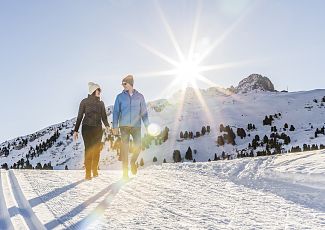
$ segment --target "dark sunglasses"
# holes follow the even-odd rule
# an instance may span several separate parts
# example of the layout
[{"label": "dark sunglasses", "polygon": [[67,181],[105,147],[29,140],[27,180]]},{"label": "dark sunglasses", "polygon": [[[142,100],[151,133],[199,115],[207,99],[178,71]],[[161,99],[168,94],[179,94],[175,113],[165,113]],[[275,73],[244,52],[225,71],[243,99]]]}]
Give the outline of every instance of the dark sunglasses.
[{"label": "dark sunglasses", "polygon": [[122,85],[125,86],[128,84],[126,82],[122,82]]}]

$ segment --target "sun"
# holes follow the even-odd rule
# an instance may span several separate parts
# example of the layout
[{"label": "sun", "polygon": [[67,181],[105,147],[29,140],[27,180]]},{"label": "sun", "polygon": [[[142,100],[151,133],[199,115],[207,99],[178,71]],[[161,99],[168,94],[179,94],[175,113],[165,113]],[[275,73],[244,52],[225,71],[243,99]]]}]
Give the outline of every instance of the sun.
[{"label": "sun", "polygon": [[[156,8],[172,45],[176,52],[177,56],[175,57],[160,51],[154,47],[147,44],[137,39],[138,46],[139,45],[154,55],[170,65],[170,68],[158,71],[156,70],[150,72],[140,73],[136,73],[136,76],[151,78],[162,77],[166,77],[170,78],[169,84],[159,92],[158,98],[167,98],[175,99],[177,106],[174,123],[172,129],[179,130],[180,125],[180,121],[185,107],[187,87],[194,89],[194,96],[202,107],[204,111],[203,115],[209,124],[216,124],[214,116],[204,98],[201,91],[198,86],[204,84],[214,88],[221,93],[228,95],[230,94],[224,87],[217,84],[205,76],[205,72],[221,70],[240,66],[244,66],[248,64],[255,63],[256,60],[243,60],[232,62],[218,63],[206,65],[206,59],[231,33],[240,23],[249,10],[245,10],[225,31],[219,34],[217,38],[210,41],[210,38],[205,36],[199,36],[199,24],[202,6],[201,5],[202,1],[197,1],[196,13],[193,24],[192,36],[186,36],[190,38],[189,47],[180,46],[181,43],[178,42],[170,25],[166,19],[158,1],[155,1]],[[151,126],[149,130],[149,134],[154,136],[160,133],[161,130],[159,126]],[[172,96],[176,89],[181,94],[175,94],[177,97]],[[201,45],[202,38],[207,42]],[[218,115],[222,118],[222,113]],[[174,150],[175,142],[172,147]]]},{"label": "sun", "polygon": [[200,75],[199,64],[192,60],[185,60],[181,62],[176,67],[176,77],[177,77],[179,81],[183,83],[183,86],[186,86],[190,84],[193,85],[196,81]]},{"label": "sun", "polygon": [[176,52],[177,56],[175,57],[168,55],[145,43],[137,40],[138,44],[157,57],[158,57],[167,63],[171,65],[171,68],[160,71],[141,73],[137,73],[137,76],[144,77],[161,77],[163,76],[172,78],[169,85],[162,91],[162,95],[166,94],[167,95],[176,89],[183,89],[189,87],[196,89],[198,88],[198,83],[202,83],[207,85],[210,87],[222,87],[217,84],[205,76],[205,72],[213,71],[245,65],[250,63],[250,60],[243,60],[235,62],[229,62],[210,65],[205,65],[205,60],[229,35],[241,21],[246,14],[245,10],[242,15],[222,33],[214,40],[207,39],[205,47],[198,46],[200,37],[201,41],[204,38],[199,36],[199,24],[201,12],[201,1],[199,1],[196,9],[196,13],[193,24],[192,36],[188,36],[190,40],[188,49],[181,48],[180,44],[177,40],[174,33],[163,12],[157,0],[156,2],[156,6],[163,25],[165,28],[171,43]]}]

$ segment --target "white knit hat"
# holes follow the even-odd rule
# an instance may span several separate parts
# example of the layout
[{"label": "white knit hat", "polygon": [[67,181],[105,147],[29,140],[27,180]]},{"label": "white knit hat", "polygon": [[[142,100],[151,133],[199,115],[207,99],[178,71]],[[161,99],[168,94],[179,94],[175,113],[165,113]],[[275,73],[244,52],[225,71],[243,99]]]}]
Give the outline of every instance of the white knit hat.
[{"label": "white knit hat", "polygon": [[94,93],[98,88],[100,89],[101,88],[98,84],[91,82],[89,82],[88,85],[89,89],[89,93],[90,95]]}]

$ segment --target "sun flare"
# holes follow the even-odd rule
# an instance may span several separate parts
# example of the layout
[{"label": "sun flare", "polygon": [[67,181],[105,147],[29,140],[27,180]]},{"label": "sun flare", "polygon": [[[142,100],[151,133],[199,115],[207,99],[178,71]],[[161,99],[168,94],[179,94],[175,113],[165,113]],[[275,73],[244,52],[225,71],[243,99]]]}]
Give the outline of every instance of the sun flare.
[{"label": "sun flare", "polygon": [[215,71],[228,68],[232,68],[248,64],[253,61],[247,60],[243,60],[235,62],[230,62],[208,65],[202,64],[207,60],[205,60],[229,35],[242,20],[249,10],[249,8],[242,13],[229,27],[214,40],[205,39],[206,41],[204,47],[199,46],[201,40],[206,37],[199,36],[199,25],[201,12],[202,8],[200,0],[196,8],[196,13],[193,24],[192,36],[189,36],[190,44],[187,50],[183,50],[164,14],[157,0],[156,3],[156,7],[158,14],[165,29],[172,45],[175,50],[177,55],[176,57],[166,54],[147,44],[137,40],[138,44],[157,57],[171,65],[171,68],[163,70],[143,73],[138,73],[137,76],[144,77],[160,77],[164,76],[172,78],[169,85],[162,92],[162,97],[168,95],[177,89],[183,89],[190,87],[196,89],[200,86],[197,83],[206,84],[210,87],[216,87],[223,88],[204,75],[205,72]]},{"label": "sun flare", "polygon": [[[169,38],[171,44],[175,50],[176,56],[169,55],[142,41],[137,40],[138,44],[156,57],[169,64],[170,68],[164,69],[159,71],[155,70],[150,72],[138,73],[135,75],[146,78],[166,77],[170,79],[169,84],[158,93],[157,98],[169,98],[178,104],[172,129],[179,130],[180,124],[180,119],[183,119],[182,114],[185,108],[187,97],[197,101],[198,105],[202,107],[204,111],[203,116],[210,124],[215,124],[213,113],[210,110],[205,97],[200,89],[201,85],[206,85],[223,94],[227,95],[231,95],[230,91],[222,86],[211,80],[206,76],[206,72],[217,71],[234,68],[258,62],[257,60],[247,59],[237,61],[218,63],[206,65],[207,57],[222,44],[239,24],[253,7],[247,7],[234,22],[214,39],[211,40],[210,37],[200,36],[199,26],[202,7],[202,2],[198,0],[193,25],[192,33],[189,37],[189,47],[182,47],[180,42],[178,41],[159,4],[159,1],[155,1],[156,9]],[[148,135],[155,136],[160,132],[160,126],[151,125],[148,130]],[[222,117],[222,113],[218,113],[219,117]],[[190,92],[190,97],[188,97],[187,92]],[[174,150],[175,141],[172,148]],[[192,89],[187,91],[188,87]]]},{"label": "sun flare", "polygon": [[183,85],[186,86],[189,84],[194,85],[195,82],[200,75],[199,67],[197,63],[191,60],[184,60],[184,61],[179,63],[179,64],[176,68],[176,75],[178,79],[179,77],[180,83],[181,81]]}]

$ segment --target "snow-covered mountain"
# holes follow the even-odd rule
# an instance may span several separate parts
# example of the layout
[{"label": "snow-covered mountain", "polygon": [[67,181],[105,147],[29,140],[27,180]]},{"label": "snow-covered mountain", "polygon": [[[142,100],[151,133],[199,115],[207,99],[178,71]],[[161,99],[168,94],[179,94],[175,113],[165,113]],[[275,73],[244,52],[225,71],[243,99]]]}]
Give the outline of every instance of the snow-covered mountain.
[{"label": "snow-covered mountain", "polygon": [[[148,138],[146,147],[138,159],[143,158],[145,165],[160,164],[164,161],[173,162],[174,151],[179,150],[182,161],[188,161],[205,162],[209,160],[230,159],[240,157],[275,154],[281,152],[307,150],[323,148],[325,143],[324,127],[325,117],[325,90],[321,89],[317,90],[296,92],[276,92],[271,81],[259,75],[250,75],[249,77],[241,81],[235,91],[213,87],[208,89],[197,89],[189,88],[184,91],[177,92],[169,98],[148,102],[149,117],[151,122],[157,125],[167,132],[157,138]],[[9,168],[15,164],[26,167],[26,161],[30,162],[29,167],[35,167],[50,163],[56,169],[64,169],[67,165],[68,169],[81,169],[83,165],[83,143],[81,138],[75,143],[72,139],[72,132],[76,119],[74,118],[58,124],[52,125],[35,133],[10,140],[0,144],[0,165],[7,164]],[[120,168],[120,163],[117,159],[114,142],[105,142],[101,155],[100,168],[105,169]],[[112,118],[112,106],[107,108],[110,121]],[[184,158],[189,146],[191,150],[191,157]],[[220,130],[220,123],[226,128]],[[166,135],[168,130],[168,139]]]}]

